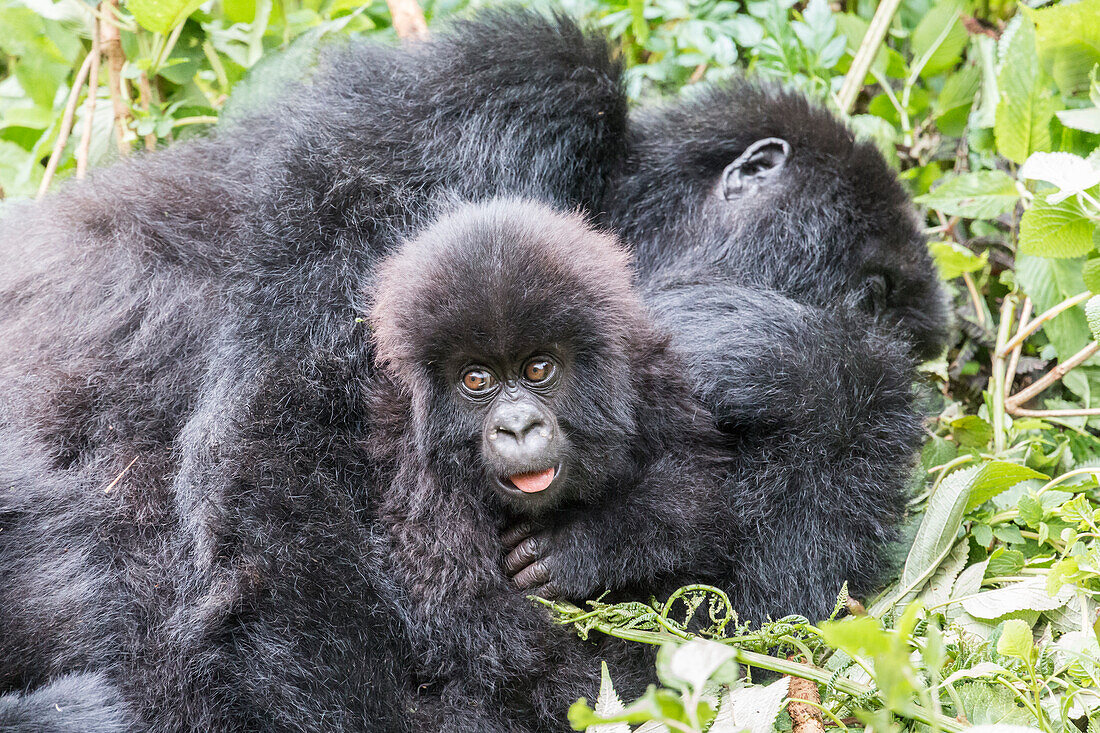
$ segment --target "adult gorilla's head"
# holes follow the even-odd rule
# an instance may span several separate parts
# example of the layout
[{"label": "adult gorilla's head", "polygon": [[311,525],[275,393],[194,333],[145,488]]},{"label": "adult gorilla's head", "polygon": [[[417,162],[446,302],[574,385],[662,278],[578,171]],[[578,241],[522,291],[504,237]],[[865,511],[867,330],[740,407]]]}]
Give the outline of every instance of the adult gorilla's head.
[{"label": "adult gorilla's head", "polygon": [[631,442],[637,431],[633,406],[639,399],[632,375],[646,351],[638,346],[656,337],[632,288],[628,256],[613,238],[589,229],[580,217],[563,215],[531,202],[500,199],[456,209],[406,244],[380,267],[371,320],[378,360],[411,395],[417,449],[424,460],[436,463],[446,477],[465,477],[516,512],[536,515],[569,500],[581,500],[630,470]]},{"label": "adult gorilla's head", "polygon": [[923,358],[937,354],[945,342],[948,319],[945,299],[909,197],[878,150],[869,142],[858,142],[852,132],[828,110],[777,86],[735,79],[663,107],[639,113],[634,120],[630,152],[609,196],[612,221],[625,240],[635,245],[640,268],[648,271],[668,265],[715,266],[734,275],[738,282],[763,285],[817,306],[848,305],[864,310],[900,332]]}]

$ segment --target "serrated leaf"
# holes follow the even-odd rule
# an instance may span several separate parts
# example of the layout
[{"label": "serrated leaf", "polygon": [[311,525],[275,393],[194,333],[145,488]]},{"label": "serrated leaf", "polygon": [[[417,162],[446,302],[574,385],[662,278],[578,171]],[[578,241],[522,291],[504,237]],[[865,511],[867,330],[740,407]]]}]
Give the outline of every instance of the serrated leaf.
[{"label": "serrated leaf", "polygon": [[1019,250],[1026,254],[1050,258],[1071,258],[1086,255],[1094,248],[1093,234],[1094,226],[1074,199],[1068,199],[1056,204],[1049,202],[1045,196],[1037,196],[1032,207],[1025,212],[1020,224]]},{"label": "serrated leaf", "polygon": [[967,505],[967,511],[976,507],[1025,480],[1032,479],[1049,480],[1048,476],[1022,465],[1001,461],[991,461],[983,465],[973,481]]},{"label": "serrated leaf", "polygon": [[993,428],[986,420],[974,415],[968,415],[951,422],[952,434],[961,447],[985,447],[993,437]]},{"label": "serrated leaf", "polygon": [[[1026,293],[1032,298],[1037,313],[1045,311],[1061,302],[1086,290],[1081,274],[1082,267],[1077,259],[1048,259],[1019,253],[1016,260],[1016,277]],[[1042,330],[1058,353],[1066,358],[1080,350],[1091,340],[1092,336],[1081,307],[1076,307],[1067,310],[1044,325]]]},{"label": "serrated leaf", "polygon": [[974,272],[983,268],[987,262],[987,255],[984,251],[981,256],[975,254],[965,247],[949,241],[929,242],[929,249],[941,278],[946,281],[959,277],[965,273]]},{"label": "serrated leaf", "polygon": [[[615,689],[609,673],[607,664],[604,660],[601,664],[601,683],[597,701],[594,709],[597,716],[601,718],[610,718],[622,714],[625,708]],[[586,729],[586,733],[630,733],[630,726],[625,723],[608,723],[590,726]]]},{"label": "serrated leaf", "polygon": [[1091,292],[1100,294],[1100,258],[1094,258],[1086,261],[1082,269],[1082,275],[1085,285]]},{"label": "serrated leaf", "polygon": [[937,97],[934,105],[936,126],[946,135],[953,136],[961,136],[965,130],[970,111],[979,93],[982,79],[981,67],[975,63],[960,68],[957,72],[946,77],[942,91]]},{"label": "serrated leaf", "polygon": [[1005,622],[996,646],[998,654],[1023,660],[1030,661],[1034,644],[1030,626],[1021,620],[1012,619]]},{"label": "serrated leaf", "polygon": [[1004,49],[998,80],[1000,98],[996,111],[994,130],[997,149],[1004,157],[1021,164],[1032,152],[1049,150],[1052,145],[1049,126],[1057,105],[1043,83],[1035,46],[1035,32],[1031,21],[1025,17],[1011,35],[1006,34],[1007,45]]},{"label": "serrated leaf", "polygon": [[972,616],[982,619],[996,619],[1007,614],[1023,611],[1050,611],[1064,606],[1074,594],[1072,588],[1065,588],[1053,597],[1047,592],[1045,578],[1031,578],[1027,580],[1000,588],[979,593],[961,601],[964,610]]},{"label": "serrated leaf", "polygon": [[915,201],[949,215],[975,219],[993,218],[1011,210],[1020,198],[1015,181],[1003,171],[979,171],[948,178],[928,194],[916,197]]},{"label": "serrated leaf", "polygon": [[186,19],[201,6],[204,0],[126,0],[126,7],[140,25],[146,29],[156,33],[167,34]]},{"label": "serrated leaf", "polygon": [[724,697],[717,716],[709,733],[735,733],[746,729],[752,733],[771,733],[776,718],[788,693],[790,678],[786,676],[766,686],[745,687],[728,692]]},{"label": "serrated leaf", "polygon": [[1021,179],[1045,181],[1052,184],[1059,189],[1057,193],[1047,193],[1046,200],[1052,204],[1057,204],[1070,197],[1088,189],[1100,183],[1100,161],[1091,161],[1071,153],[1062,152],[1048,153],[1038,152],[1032,154],[1019,169],[1018,175]]},{"label": "serrated leaf", "polygon": [[920,602],[926,607],[935,607],[947,602],[951,597],[951,591],[961,571],[965,568],[968,558],[969,547],[967,542],[958,542],[948,557],[932,576],[919,597]]},{"label": "serrated leaf", "polygon": [[1038,10],[1031,10],[1026,6],[1022,6],[1035,25],[1038,55],[1043,67],[1055,80],[1064,96],[1070,97],[1086,89],[1089,82],[1089,74],[1095,64],[1100,62],[1100,4],[1100,0],[1083,0],[1076,3],[1065,3]]}]

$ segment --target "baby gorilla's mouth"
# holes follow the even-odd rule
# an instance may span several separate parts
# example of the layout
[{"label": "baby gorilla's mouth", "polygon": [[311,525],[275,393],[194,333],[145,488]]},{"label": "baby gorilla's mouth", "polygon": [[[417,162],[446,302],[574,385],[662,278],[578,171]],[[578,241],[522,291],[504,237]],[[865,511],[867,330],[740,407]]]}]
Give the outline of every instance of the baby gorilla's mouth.
[{"label": "baby gorilla's mouth", "polygon": [[550,486],[558,474],[558,467],[552,467],[541,471],[516,474],[503,478],[502,483],[513,486],[521,492],[529,494],[541,492]]}]

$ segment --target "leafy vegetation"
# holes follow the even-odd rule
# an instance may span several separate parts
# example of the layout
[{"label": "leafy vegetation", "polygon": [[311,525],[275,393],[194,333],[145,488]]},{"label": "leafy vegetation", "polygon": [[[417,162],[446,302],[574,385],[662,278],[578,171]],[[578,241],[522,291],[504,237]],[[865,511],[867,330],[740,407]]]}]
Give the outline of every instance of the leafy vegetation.
[{"label": "leafy vegetation", "polygon": [[[615,694],[611,669],[594,708],[581,701],[569,712],[574,728],[604,731],[767,731],[801,726],[807,713],[834,727],[955,731],[974,724],[1016,724],[1054,733],[1100,730],[1100,647],[1097,642],[1100,571],[1100,65],[1100,0],[1020,5],[1002,0],[903,0],[877,40],[874,1],[570,0],[562,5],[604,27],[622,45],[632,97],[670,94],[747,69],[800,87],[848,115],[855,130],[879,145],[927,212],[931,252],[955,296],[959,334],[946,355],[923,366],[930,388],[928,435],[915,479],[911,526],[898,580],[877,599],[839,600],[857,613],[817,625],[792,617],[753,629],[741,624],[721,592],[703,587],[687,588],[666,602],[551,606],[553,614],[582,634],[605,633],[660,646],[660,686],[626,705]],[[28,197],[138,146],[154,147],[195,134],[278,90],[280,81],[309,67],[323,43],[349,36],[393,36],[386,4],[345,0],[127,0],[122,5],[65,0],[0,0],[0,185],[9,198]],[[467,0],[421,2],[429,21],[469,8]],[[682,620],[696,611],[710,620],[707,628],[688,627]],[[795,690],[799,677],[817,683]]]}]

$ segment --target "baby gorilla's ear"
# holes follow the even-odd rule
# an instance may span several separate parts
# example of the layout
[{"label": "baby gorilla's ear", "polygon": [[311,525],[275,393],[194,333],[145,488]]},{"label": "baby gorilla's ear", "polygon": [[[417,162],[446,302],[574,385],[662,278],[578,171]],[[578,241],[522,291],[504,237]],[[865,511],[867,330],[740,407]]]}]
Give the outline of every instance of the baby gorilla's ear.
[{"label": "baby gorilla's ear", "polygon": [[725,168],[721,176],[719,186],[719,195],[728,200],[756,191],[782,170],[790,154],[790,146],[786,141],[779,138],[765,138],[750,145],[735,161]]}]

